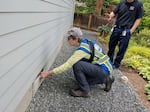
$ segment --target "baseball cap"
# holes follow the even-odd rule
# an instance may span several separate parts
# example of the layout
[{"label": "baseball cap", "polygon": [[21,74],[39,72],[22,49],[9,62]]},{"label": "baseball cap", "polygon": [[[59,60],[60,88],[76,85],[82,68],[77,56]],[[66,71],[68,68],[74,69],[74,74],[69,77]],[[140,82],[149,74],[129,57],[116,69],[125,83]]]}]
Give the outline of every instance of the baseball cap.
[{"label": "baseball cap", "polygon": [[67,39],[69,36],[77,37],[78,38],[82,38],[83,33],[82,32],[80,28],[74,27],[70,29],[69,29],[66,34]]}]

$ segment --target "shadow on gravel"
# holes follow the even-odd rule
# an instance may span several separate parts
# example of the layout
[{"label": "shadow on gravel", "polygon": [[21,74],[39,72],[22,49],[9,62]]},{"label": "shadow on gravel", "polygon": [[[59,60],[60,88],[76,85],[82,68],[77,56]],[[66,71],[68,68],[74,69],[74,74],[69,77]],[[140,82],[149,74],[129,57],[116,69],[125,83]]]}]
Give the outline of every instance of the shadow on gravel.
[{"label": "shadow on gravel", "polygon": [[[69,89],[74,88],[76,84],[76,82],[74,78],[72,70],[70,70],[62,74],[56,75],[51,76],[44,80],[40,87],[35,96],[31,102],[26,112],[148,112],[144,106],[141,103],[136,96],[136,95],[135,91],[131,88],[129,84],[125,84],[121,82],[119,80],[122,75],[122,73],[118,70],[114,70],[113,76],[114,75],[116,80],[113,84],[111,91],[107,93],[107,92],[103,91],[101,87],[99,86],[95,86],[91,87],[91,97],[89,98],[77,98],[69,96],[68,91],[69,93]],[[67,40],[64,40],[64,44],[53,65],[52,68],[58,66],[67,60],[75,49],[76,48],[68,47],[69,46],[66,41]],[[84,37],[93,40],[98,41],[95,37],[94,33],[86,31],[84,31]]]}]

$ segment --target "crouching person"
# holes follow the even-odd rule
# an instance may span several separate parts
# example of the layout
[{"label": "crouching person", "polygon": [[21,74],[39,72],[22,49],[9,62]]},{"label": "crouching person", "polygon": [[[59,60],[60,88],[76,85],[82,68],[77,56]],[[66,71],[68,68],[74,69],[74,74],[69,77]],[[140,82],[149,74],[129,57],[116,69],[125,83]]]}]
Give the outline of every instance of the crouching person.
[{"label": "crouching person", "polygon": [[105,54],[103,49],[94,42],[87,39],[82,39],[82,30],[81,32],[80,28],[74,28],[76,27],[72,28],[67,32],[67,36],[68,42],[71,46],[75,46],[78,47],[71,57],[63,64],[58,67],[53,69],[54,70],[45,71],[41,72],[40,76],[43,78],[45,78],[50,75],[55,74],[59,74],[73,67],[74,75],[76,80],[78,84],[78,88],[74,89],[71,89],[69,93],[73,96],[76,97],[89,97],[90,95],[90,85],[102,84],[106,84],[105,85],[104,91],[108,92],[111,88],[113,81],[114,83],[114,78],[111,74],[113,70],[112,65],[108,56]]}]

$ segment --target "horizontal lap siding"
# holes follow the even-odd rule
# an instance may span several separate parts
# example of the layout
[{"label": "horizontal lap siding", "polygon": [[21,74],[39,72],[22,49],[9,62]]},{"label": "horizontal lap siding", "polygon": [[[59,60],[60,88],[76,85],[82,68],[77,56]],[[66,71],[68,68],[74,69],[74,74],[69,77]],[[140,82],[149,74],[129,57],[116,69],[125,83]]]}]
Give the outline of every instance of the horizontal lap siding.
[{"label": "horizontal lap siding", "polygon": [[56,51],[60,46],[62,44],[62,40],[64,33],[72,24],[73,19],[74,3],[72,0],[10,0],[3,0],[0,4],[0,33],[0,112],[13,112],[26,93],[29,88],[33,82],[36,78],[38,74],[48,61],[54,61],[56,55]]}]

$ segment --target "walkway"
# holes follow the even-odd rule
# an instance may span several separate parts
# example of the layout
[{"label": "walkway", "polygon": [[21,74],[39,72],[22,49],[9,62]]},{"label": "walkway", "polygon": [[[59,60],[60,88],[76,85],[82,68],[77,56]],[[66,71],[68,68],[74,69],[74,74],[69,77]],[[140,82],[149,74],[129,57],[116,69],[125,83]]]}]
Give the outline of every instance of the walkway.
[{"label": "walkway", "polygon": [[[118,70],[114,70],[113,76],[114,75],[116,79],[112,87],[112,90],[108,93],[102,90],[100,86],[97,86],[91,87],[91,95],[93,95],[89,98],[75,98],[68,95],[68,93],[69,89],[75,87],[76,83],[75,79],[74,78],[72,70],[70,70],[65,73],[58,75],[54,75],[45,79],[36,94],[29,107],[26,112],[147,112],[147,111],[137,98],[136,95],[135,91],[133,89],[129,84],[125,84],[121,82],[119,80],[122,75],[122,73]],[[69,47],[65,39],[62,49],[59,54],[55,62],[52,67],[52,68],[57,66],[65,62],[75,49],[76,48]],[[94,34],[90,32],[84,31],[84,37],[97,41]]]}]

